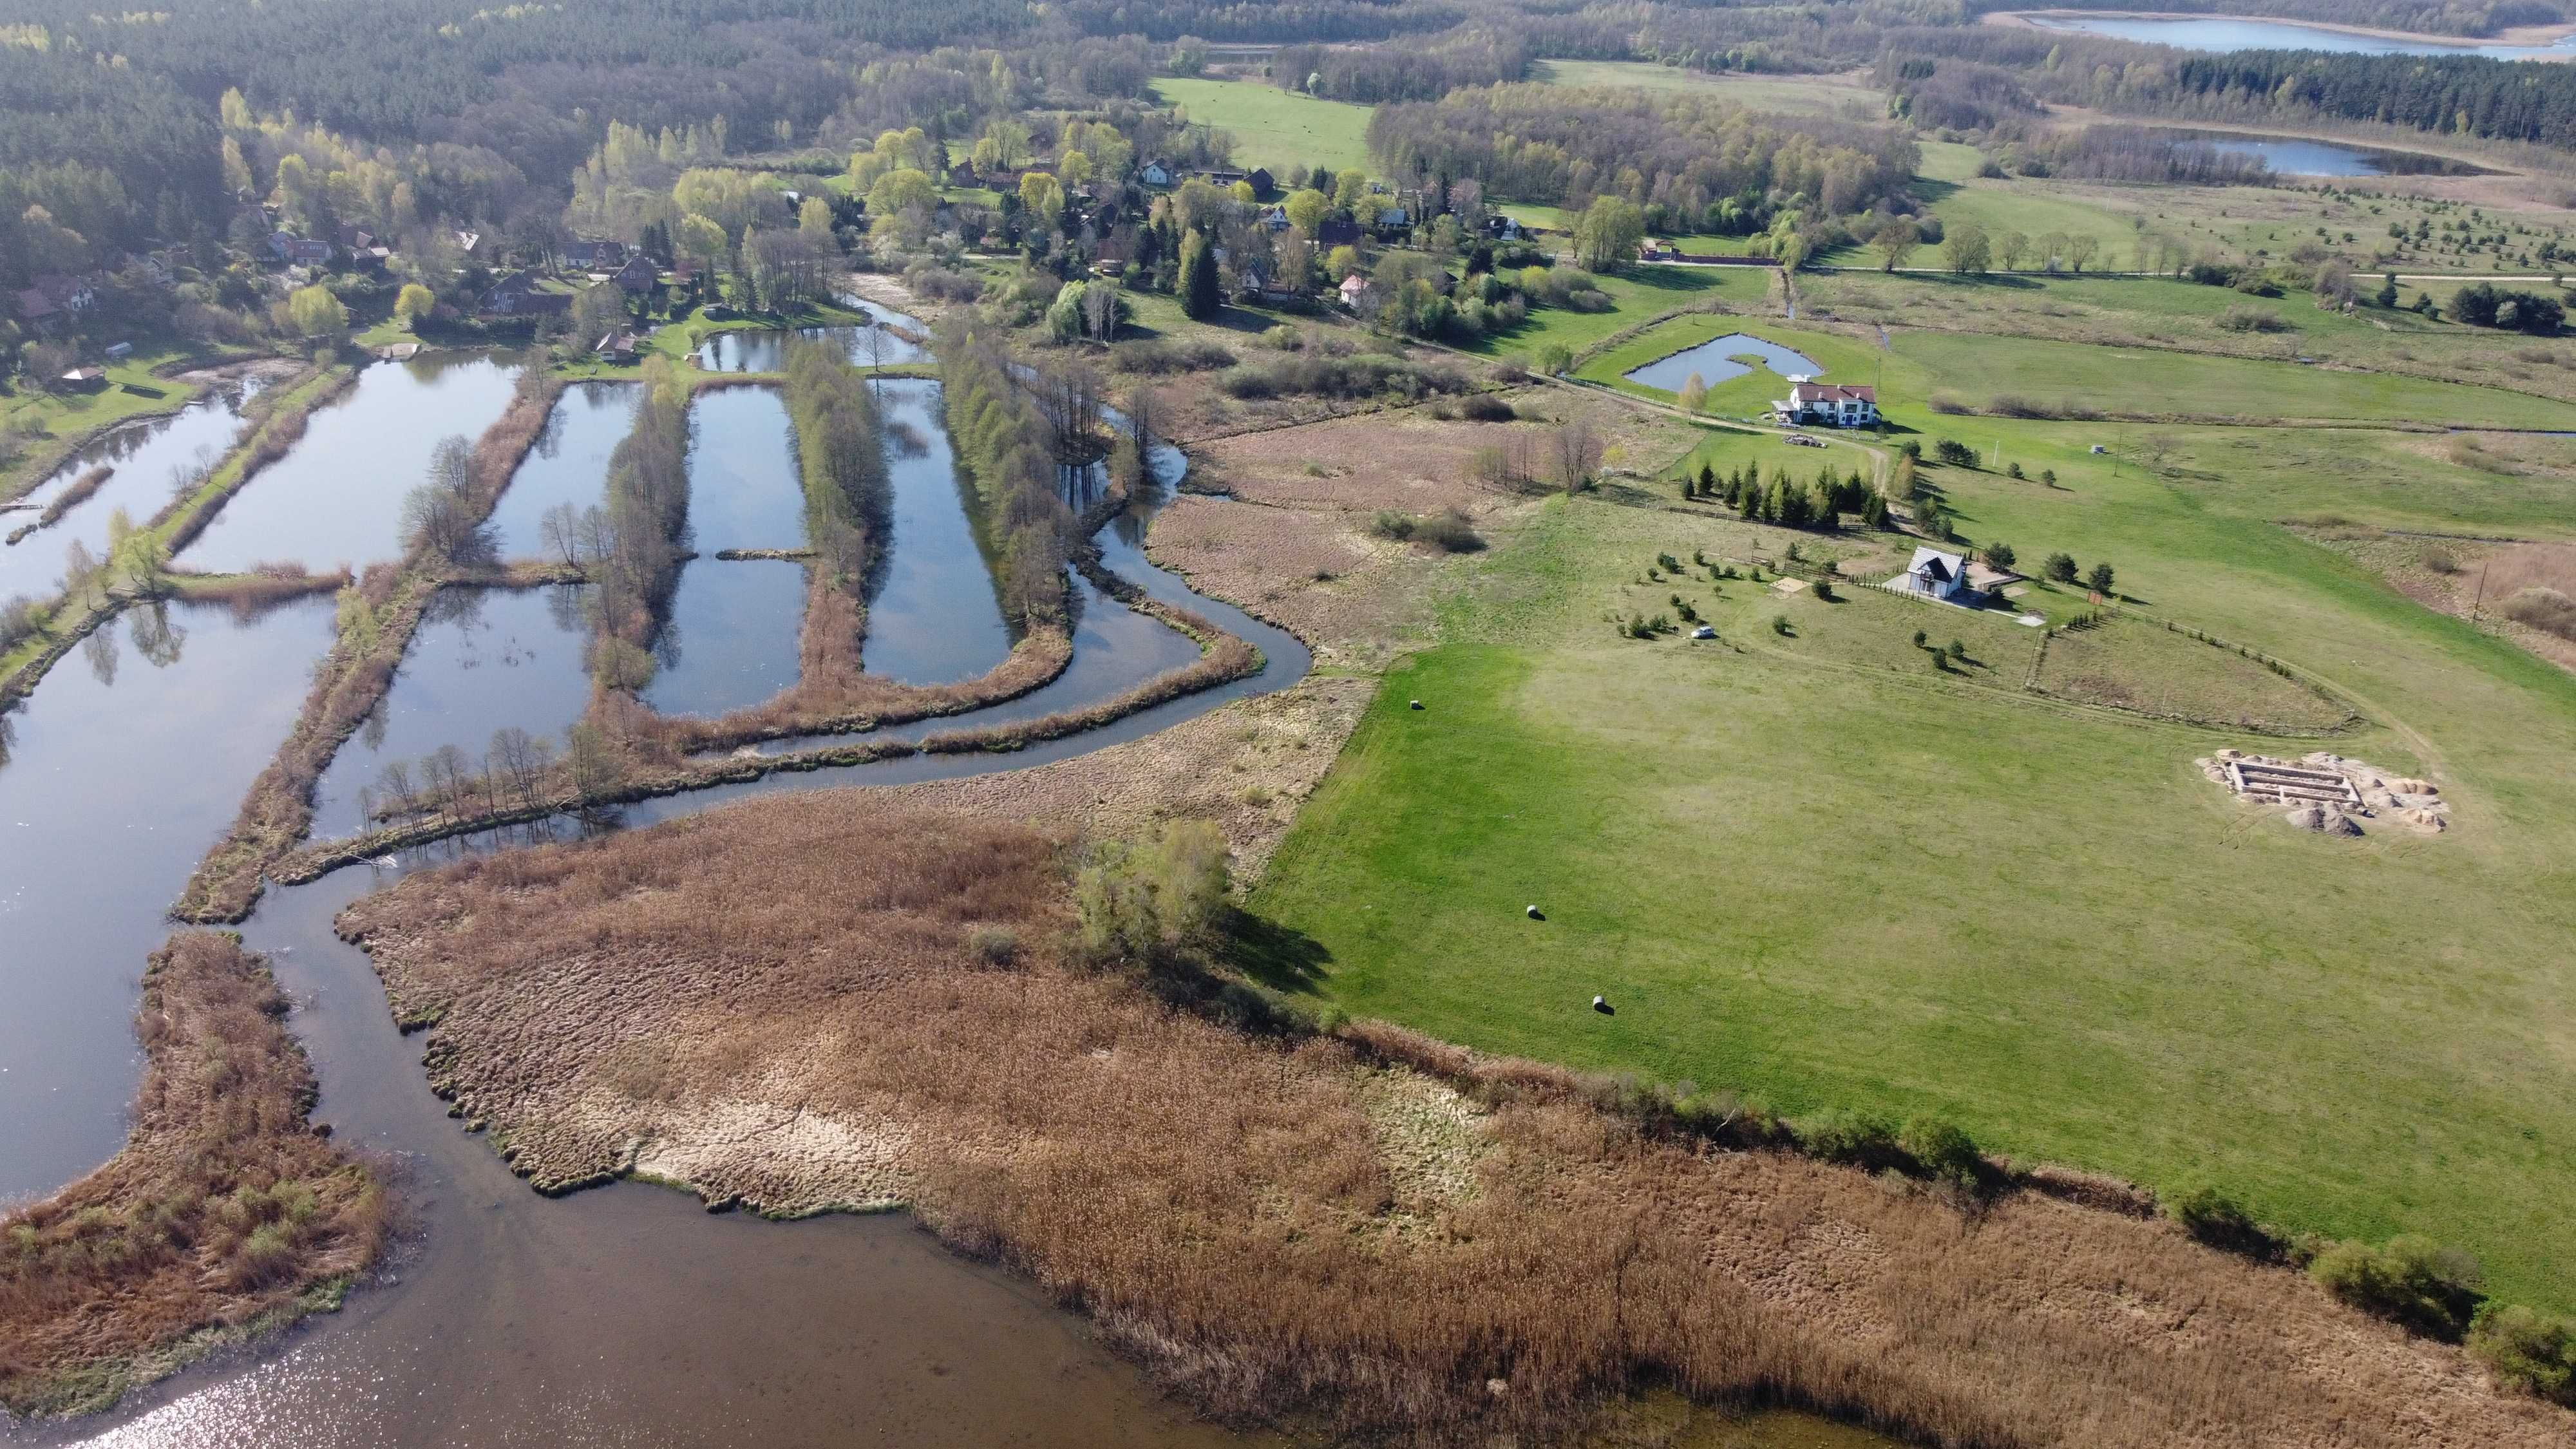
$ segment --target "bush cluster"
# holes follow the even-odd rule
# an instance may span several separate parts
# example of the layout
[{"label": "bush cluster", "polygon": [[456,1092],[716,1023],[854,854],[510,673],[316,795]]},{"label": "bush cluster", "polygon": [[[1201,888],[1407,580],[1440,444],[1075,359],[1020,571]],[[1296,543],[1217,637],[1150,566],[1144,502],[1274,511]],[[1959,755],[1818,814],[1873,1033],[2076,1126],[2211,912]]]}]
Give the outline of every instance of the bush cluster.
[{"label": "bush cluster", "polygon": [[2312,1278],[2343,1301],[2424,1334],[2449,1341],[2461,1339],[2483,1301],[2481,1269],[2474,1256],[2421,1235],[2401,1234],[2376,1247],[2354,1239],[2333,1243],[2320,1250],[2308,1265]]},{"label": "bush cluster", "polygon": [[1233,366],[1238,359],[1220,343],[1205,340],[1180,342],[1158,339],[1135,339],[1116,344],[1111,350],[1112,365],[1124,372],[1159,375],[1216,370]]},{"label": "bush cluster", "polygon": [[1230,396],[1246,400],[1298,395],[1353,399],[1389,394],[1410,398],[1469,392],[1473,384],[1463,371],[1447,365],[1424,365],[1376,354],[1335,357],[1294,354],[1264,363],[1240,365],[1225,373],[1219,383]]}]

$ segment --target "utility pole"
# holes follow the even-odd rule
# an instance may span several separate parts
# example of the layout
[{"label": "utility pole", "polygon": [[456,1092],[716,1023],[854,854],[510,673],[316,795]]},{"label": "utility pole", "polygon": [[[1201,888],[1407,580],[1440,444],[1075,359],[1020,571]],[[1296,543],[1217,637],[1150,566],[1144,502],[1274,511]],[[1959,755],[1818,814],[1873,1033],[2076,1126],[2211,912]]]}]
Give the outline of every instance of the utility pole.
[{"label": "utility pole", "polygon": [[2473,602],[2473,627],[2482,627],[2482,605],[2483,591],[2489,565],[2492,560],[2486,560],[2481,563],[2480,577]]}]

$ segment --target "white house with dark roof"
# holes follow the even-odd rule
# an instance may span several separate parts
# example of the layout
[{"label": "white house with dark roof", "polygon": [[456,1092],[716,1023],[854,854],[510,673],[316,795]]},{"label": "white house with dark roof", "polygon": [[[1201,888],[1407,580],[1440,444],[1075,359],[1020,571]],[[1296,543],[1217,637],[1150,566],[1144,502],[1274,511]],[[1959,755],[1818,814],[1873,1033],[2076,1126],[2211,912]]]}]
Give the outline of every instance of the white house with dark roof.
[{"label": "white house with dark roof", "polygon": [[1879,421],[1874,387],[1821,383],[1808,378],[1792,378],[1788,397],[1775,403],[1775,411],[1783,421],[1797,423],[1821,423],[1839,426],[1868,426]]},{"label": "white house with dark roof", "polygon": [[1917,548],[1905,572],[1888,583],[1891,587],[1941,601],[1972,606],[1981,601],[1979,593],[1969,582],[1970,562],[1963,556],[1925,546]]}]

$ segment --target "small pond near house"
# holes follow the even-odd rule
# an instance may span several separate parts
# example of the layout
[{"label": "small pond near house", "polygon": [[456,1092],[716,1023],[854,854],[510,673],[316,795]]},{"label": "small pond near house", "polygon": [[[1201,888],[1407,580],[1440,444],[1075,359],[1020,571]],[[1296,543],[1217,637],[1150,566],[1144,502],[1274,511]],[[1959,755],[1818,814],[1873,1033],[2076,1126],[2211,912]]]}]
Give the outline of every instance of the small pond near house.
[{"label": "small pond near house", "polygon": [[409,362],[369,364],[350,388],[310,417],[302,440],[240,489],[178,558],[186,568],[212,573],[243,572],[264,561],[301,563],[318,572],[394,559],[401,553],[401,516],[406,495],[427,478],[432,452],[442,439],[458,435],[472,443],[496,420],[511,399],[516,366],[483,354],[433,353]]},{"label": "small pond near house", "polygon": [[1793,350],[1748,333],[1732,333],[1668,355],[1623,374],[1626,381],[1670,392],[1678,392],[1694,372],[1710,387],[1750,373],[1753,367],[1733,359],[1739,356],[1759,356],[1762,367],[1781,376],[1818,376],[1823,370],[1820,364]]},{"label": "small pond near house", "polygon": [[929,347],[913,342],[897,332],[927,337],[930,328],[916,320],[873,304],[843,299],[842,304],[868,312],[875,321],[866,325],[840,324],[793,329],[741,329],[714,334],[703,342],[695,357],[702,370],[721,373],[776,372],[783,369],[787,344],[791,338],[825,341],[841,349],[850,361],[861,366],[910,364],[930,361]]}]

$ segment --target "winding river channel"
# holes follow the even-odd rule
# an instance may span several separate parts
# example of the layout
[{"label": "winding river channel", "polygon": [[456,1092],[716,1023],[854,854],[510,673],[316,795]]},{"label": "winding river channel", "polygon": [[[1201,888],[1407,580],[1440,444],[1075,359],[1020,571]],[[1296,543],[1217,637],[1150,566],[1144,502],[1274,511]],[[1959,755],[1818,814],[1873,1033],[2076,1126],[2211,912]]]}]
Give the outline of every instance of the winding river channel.
[{"label": "winding river channel", "polygon": [[[317,1119],[387,1163],[417,1224],[382,1281],[267,1350],[222,1356],[137,1395],[106,1419],[9,1429],[8,1442],[172,1445],[685,1444],[845,1441],[1173,1445],[1241,1442],[1178,1411],[1025,1283],[950,1255],[901,1216],[835,1217],[789,1225],[705,1212],[686,1194],[628,1184],[547,1200],[450,1119],[394,1025],[366,958],[331,931],[345,904],[420,865],[579,828],[564,822],[415,850],[396,863],[269,892],[243,934],[273,961],[323,1085]],[[8,877],[0,892],[0,990],[17,1008],[0,1015],[0,1194],[43,1194],[116,1151],[140,1064],[129,1025],[143,959],[169,930],[162,913],[293,720],[310,666],[332,637],[329,602],[314,599],[246,619],[216,608],[129,612],[109,640],[59,665],[16,716],[0,789]],[[269,556],[359,563],[391,553],[394,499],[422,476],[437,438],[478,430],[507,398],[508,368],[483,361],[369,369],[349,399],[228,507],[222,563]],[[554,591],[462,591],[422,628],[389,699],[325,776],[319,835],[356,828],[356,793],[385,761],[451,744],[472,750],[504,724],[559,736],[584,696],[577,605]],[[1009,649],[935,410],[935,382],[888,383],[896,488],[894,558],[874,606],[870,666],[911,681],[971,676]],[[620,828],[686,815],[770,790],[919,780],[1026,767],[1138,736],[1304,675],[1304,646],[1146,562],[1140,544],[1157,500],[1142,498],[1099,536],[1109,569],[1252,640],[1267,658],[1260,674],[1011,756],[919,756],[654,800],[621,813]],[[698,404],[693,500],[707,532],[782,547],[802,540],[783,413],[765,388],[708,393]],[[570,389],[494,520],[508,551],[532,550],[531,521],[554,502],[595,502],[631,403],[612,385]],[[1178,633],[1085,588],[1074,669],[1009,714],[1106,699],[1197,653]],[[718,567],[799,580],[795,565],[747,561]],[[784,635],[793,666],[793,608],[761,621]],[[1156,465],[1167,488],[1186,464],[1164,448]]]}]

